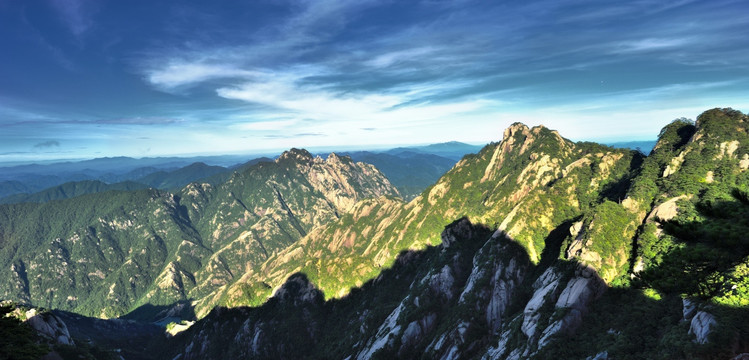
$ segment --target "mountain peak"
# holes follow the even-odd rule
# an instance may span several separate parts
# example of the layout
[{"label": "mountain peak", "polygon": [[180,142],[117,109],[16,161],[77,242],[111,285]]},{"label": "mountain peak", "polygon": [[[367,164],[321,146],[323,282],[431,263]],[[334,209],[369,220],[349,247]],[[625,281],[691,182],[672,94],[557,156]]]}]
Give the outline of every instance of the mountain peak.
[{"label": "mountain peak", "polygon": [[350,156],[346,155],[339,155],[335,153],[330,153],[326,159],[326,162],[331,163],[349,162],[353,162],[352,158]]},{"label": "mountain peak", "polygon": [[502,141],[505,141],[519,133],[528,135],[530,130],[528,126],[524,124],[519,122],[515,122],[505,129]]},{"label": "mountain peak", "polygon": [[289,159],[300,161],[313,161],[313,155],[305,149],[292,148],[289,150],[285,151],[278,157],[277,161]]}]

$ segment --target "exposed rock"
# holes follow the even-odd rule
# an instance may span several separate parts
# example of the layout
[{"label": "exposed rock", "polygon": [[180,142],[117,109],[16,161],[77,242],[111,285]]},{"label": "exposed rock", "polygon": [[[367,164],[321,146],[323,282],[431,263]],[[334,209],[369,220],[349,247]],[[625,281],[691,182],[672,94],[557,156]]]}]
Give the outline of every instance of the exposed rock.
[{"label": "exposed rock", "polygon": [[667,177],[677,172],[681,166],[684,161],[685,157],[689,151],[688,149],[681,152],[678,156],[674,157],[664,170],[662,177]]},{"label": "exposed rock", "polygon": [[607,350],[599,353],[594,356],[587,357],[586,360],[607,360],[609,359]]},{"label": "exposed rock", "polygon": [[401,331],[401,326],[396,324],[401,312],[405,308],[404,304],[405,300],[394,309],[379,328],[375,336],[372,340],[368,341],[368,345],[357,354],[357,359],[360,360],[370,359],[374,353],[383,348],[387,345],[391,345],[392,339],[400,335]]},{"label": "exposed rock", "polygon": [[290,159],[298,161],[312,161],[313,159],[312,155],[305,149],[290,148],[292,149],[283,152],[276,160],[276,162],[281,162],[281,161]]},{"label": "exposed rock", "polygon": [[429,282],[430,289],[434,292],[442,296],[447,300],[452,299],[453,295],[453,287],[455,280],[453,276],[452,271],[448,265],[445,265],[441,270],[441,271],[431,276]]},{"label": "exposed rock", "polygon": [[708,337],[711,332],[713,327],[717,326],[717,323],[713,315],[704,311],[699,311],[693,317],[690,325],[689,334],[696,336],[695,342],[700,344],[704,344],[708,341]]},{"label": "exposed rock", "polygon": [[441,239],[442,241],[441,246],[444,248],[448,248],[461,239],[468,239],[474,236],[473,226],[468,218],[462,218],[458,220],[445,227],[441,234]]},{"label": "exposed rock", "polygon": [[39,333],[45,337],[51,339],[60,344],[69,345],[74,345],[74,342],[71,337],[66,324],[60,318],[50,312],[38,313],[36,309],[30,309],[25,313],[26,319],[26,323],[28,324]]},{"label": "exposed rock", "polygon": [[714,172],[712,171],[708,171],[706,174],[705,178],[705,182],[707,183],[711,183],[714,182]]},{"label": "exposed rock", "polygon": [[557,300],[555,307],[560,308],[570,308],[580,310],[586,309],[589,301],[600,295],[605,287],[605,285],[600,279],[580,277],[575,277],[569,281]]},{"label": "exposed rock", "polygon": [[744,154],[740,161],[739,162],[739,166],[742,171],[749,169],[749,154]]},{"label": "exposed rock", "polygon": [[465,336],[470,325],[468,322],[462,321],[452,329],[444,333],[440,336],[427,347],[426,351],[435,353],[440,360],[459,359],[461,354],[459,350],[466,340]]},{"label": "exposed rock", "polygon": [[734,157],[734,155],[739,146],[739,140],[732,140],[734,141],[720,143],[719,147],[720,153],[715,156],[718,161],[720,159]]},{"label": "exposed rock", "polygon": [[600,296],[606,288],[606,284],[597,274],[592,268],[580,266],[576,271],[575,277],[569,281],[557,300],[554,308],[561,309],[568,309],[567,314],[544,329],[538,342],[539,349],[546,345],[555,334],[572,334],[581,325],[583,316],[588,312],[588,304],[593,300]]},{"label": "exposed rock", "polygon": [[324,295],[311,283],[304,274],[294,274],[277,290],[273,297],[283,303],[292,304],[295,306],[299,306],[303,304],[321,304],[324,300]]},{"label": "exposed rock", "polygon": [[686,298],[684,298],[683,300],[682,298],[683,308],[683,319],[687,321],[691,320],[694,316],[696,312],[697,308],[697,303],[690,299]]},{"label": "exposed rock", "polygon": [[524,275],[524,271],[519,271],[514,260],[515,259],[511,259],[505,268],[497,267],[491,283],[492,285],[492,291],[490,301],[486,308],[486,313],[485,317],[491,332],[496,333],[500,328],[504,314],[512,299],[516,287],[523,279]]},{"label": "exposed rock", "polygon": [[670,199],[653,208],[653,209],[650,213],[646,219],[646,221],[654,221],[657,219],[664,221],[668,221],[674,218],[678,213],[678,209],[677,202],[683,199],[687,199],[690,197],[687,195],[682,195]]},{"label": "exposed rock", "polygon": [[531,299],[525,306],[523,314],[523,322],[521,328],[522,332],[529,338],[533,338],[535,334],[537,325],[540,318],[538,311],[543,305],[548,297],[553,297],[554,292],[557,290],[561,276],[553,268],[549,268],[539,277],[533,285],[534,289],[536,289]]},{"label": "exposed rock", "polygon": [[571,233],[569,234],[576,238],[582,229],[583,223],[583,222],[584,221],[580,221],[573,223],[572,227],[571,225],[569,232]]},{"label": "exposed rock", "polygon": [[401,342],[402,344],[399,353],[403,353],[421,341],[424,336],[433,329],[437,318],[437,313],[431,313],[419,320],[409,323],[401,338]]}]

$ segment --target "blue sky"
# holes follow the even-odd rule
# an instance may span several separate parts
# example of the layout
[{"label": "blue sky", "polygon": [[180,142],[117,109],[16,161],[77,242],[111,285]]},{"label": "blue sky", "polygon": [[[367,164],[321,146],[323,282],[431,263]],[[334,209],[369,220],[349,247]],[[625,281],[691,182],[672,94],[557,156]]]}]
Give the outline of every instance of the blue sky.
[{"label": "blue sky", "polygon": [[482,143],[500,140],[503,129],[516,120],[531,125],[543,124],[572,139],[603,141],[653,139],[663,125],[678,117],[695,118],[701,111],[717,106],[749,111],[749,4],[745,1],[586,1],[582,0],[518,1],[378,1],[366,0],[344,1],[198,1],[0,0],[0,162],[63,158],[255,153],[295,147],[322,148],[361,148],[451,141]]}]

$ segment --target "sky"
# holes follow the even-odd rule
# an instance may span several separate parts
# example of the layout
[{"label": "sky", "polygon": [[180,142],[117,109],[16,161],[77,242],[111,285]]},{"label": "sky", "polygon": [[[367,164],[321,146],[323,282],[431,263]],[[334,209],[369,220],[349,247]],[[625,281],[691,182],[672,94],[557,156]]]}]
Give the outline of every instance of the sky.
[{"label": "sky", "polygon": [[749,3],[745,1],[579,0],[513,1],[298,0],[214,1],[0,0],[0,162],[127,156],[138,157],[262,153],[294,147],[360,149],[456,141],[478,144],[501,140],[503,129],[515,122],[546,126],[573,140],[616,141],[655,139],[661,127],[678,117],[696,118],[703,110],[721,106],[749,112]]}]

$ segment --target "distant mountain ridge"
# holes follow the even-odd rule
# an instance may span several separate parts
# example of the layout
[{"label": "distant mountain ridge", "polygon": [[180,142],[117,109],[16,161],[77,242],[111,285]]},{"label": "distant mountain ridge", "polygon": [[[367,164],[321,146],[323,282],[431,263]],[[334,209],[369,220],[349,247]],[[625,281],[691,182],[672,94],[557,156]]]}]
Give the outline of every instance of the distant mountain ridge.
[{"label": "distant mountain ridge", "polygon": [[42,203],[54,200],[58,200],[70,198],[87,194],[118,190],[121,191],[132,191],[147,188],[147,186],[141,183],[129,181],[119,183],[109,184],[96,180],[85,180],[77,182],[70,182],[32,194],[17,194],[2,198],[0,198],[0,204],[20,203],[25,202]]},{"label": "distant mountain ridge", "polygon": [[[259,161],[271,161],[271,158],[262,156],[248,162],[244,156],[203,156],[188,158],[172,157],[150,158],[110,157],[79,161],[71,161],[39,165],[35,164],[0,167],[0,199],[17,194],[31,194],[48,190],[68,182],[95,180],[110,184],[129,181],[139,182],[152,187],[162,189],[173,189],[183,186],[192,181],[200,180],[215,184],[227,180],[233,171],[253,164]],[[446,171],[465,154],[477,151],[481,147],[455,142],[394,149],[387,151],[367,151],[350,152],[350,154],[368,154],[370,160],[385,168],[388,176],[394,178],[405,197],[411,198],[430,184]],[[406,175],[408,166],[393,158],[387,158],[388,154],[409,162],[413,165],[425,165]],[[423,155],[421,162],[416,162],[414,157],[416,153]],[[450,166],[443,158],[451,159]],[[21,195],[10,199],[22,199]],[[358,162],[364,158],[355,158]],[[5,200],[6,203],[15,200]]]},{"label": "distant mountain ridge", "polygon": [[456,141],[452,141],[448,142],[419,146],[401,147],[395,148],[385,151],[386,153],[393,154],[399,154],[405,152],[415,152],[435,155],[452,159],[457,161],[467,154],[476,153],[484,146],[482,145],[472,145]]},{"label": "distant mountain ridge", "polygon": [[0,272],[7,281],[0,284],[0,297],[45,307],[62,309],[99,317],[121,316],[145,304],[170,305],[190,299],[199,314],[205,313],[221,301],[221,289],[234,282],[248,268],[301,238],[313,228],[341,216],[357,201],[372,196],[398,196],[398,192],[375,167],[332,154],[325,160],[315,158],[305,150],[291,149],[272,162],[260,162],[236,172],[222,184],[192,183],[174,194],[153,189],[97,193],[41,204],[24,203],[0,206]]}]

